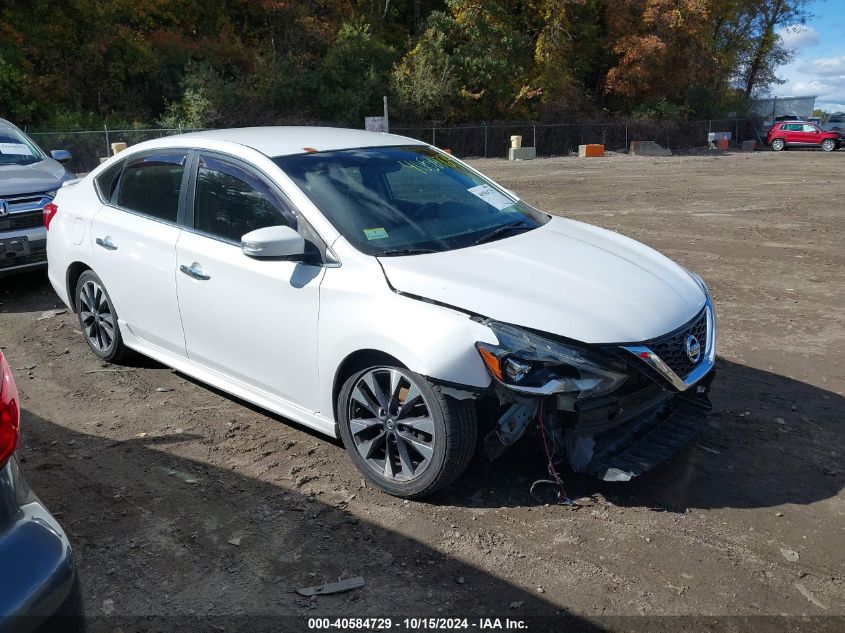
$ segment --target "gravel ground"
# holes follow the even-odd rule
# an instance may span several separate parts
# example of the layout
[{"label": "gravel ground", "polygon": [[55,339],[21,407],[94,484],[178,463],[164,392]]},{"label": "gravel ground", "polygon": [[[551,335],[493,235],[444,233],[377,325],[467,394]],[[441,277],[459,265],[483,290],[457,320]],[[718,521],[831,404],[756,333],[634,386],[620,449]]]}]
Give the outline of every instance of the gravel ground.
[{"label": "gravel ground", "polygon": [[[400,502],[365,485],[340,445],[208,388],[149,360],[126,366],[103,366],[85,347],[74,314],[42,314],[60,306],[43,273],[0,279],[0,342],[16,374],[24,408],[20,458],[29,481],[67,529],[76,548],[88,614],[95,616],[296,616],[293,626],[306,631],[304,616],[507,616],[530,621],[529,630],[553,629],[579,624],[592,630],[623,631],[642,625],[714,630],[747,625],[749,629],[845,630],[845,397],[845,184],[845,155],[798,152],[652,158],[550,159],[514,164],[499,160],[475,160],[475,165],[544,210],[613,229],[647,243],[701,274],[711,287],[718,315],[718,375],[713,389],[714,411],[707,427],[690,446],[661,467],[627,484],[609,484],[569,475],[568,492],[582,501],[580,510],[536,503],[527,492],[532,481],[545,475],[538,443],[529,436],[491,468],[477,463],[445,493],[424,502]],[[361,575],[367,586],[345,594],[307,599],[290,590]],[[244,620],[228,619],[215,630],[231,630]],[[755,619],[785,615],[811,619]]]}]

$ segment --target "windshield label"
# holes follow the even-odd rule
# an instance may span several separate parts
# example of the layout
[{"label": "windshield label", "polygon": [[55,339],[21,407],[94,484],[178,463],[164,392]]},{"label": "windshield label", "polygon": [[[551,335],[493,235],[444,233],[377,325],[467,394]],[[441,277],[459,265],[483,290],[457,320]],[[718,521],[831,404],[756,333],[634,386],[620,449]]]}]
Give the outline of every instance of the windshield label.
[{"label": "windshield label", "polygon": [[388,237],[387,231],[384,228],[380,227],[378,228],[364,229],[363,231],[367,239],[370,240],[384,239]]},{"label": "windshield label", "polygon": [[430,156],[420,156],[412,160],[399,160],[397,164],[408,169],[412,169],[426,175],[436,173],[449,168],[453,168],[453,164],[451,164],[449,158],[438,154]]},{"label": "windshield label", "polygon": [[26,145],[17,143],[0,143],[0,154],[11,155],[33,156],[32,152]]},{"label": "windshield label", "polygon": [[468,191],[498,210],[502,210],[515,204],[515,202],[501,193],[497,191],[488,185],[484,184],[469,188]]}]

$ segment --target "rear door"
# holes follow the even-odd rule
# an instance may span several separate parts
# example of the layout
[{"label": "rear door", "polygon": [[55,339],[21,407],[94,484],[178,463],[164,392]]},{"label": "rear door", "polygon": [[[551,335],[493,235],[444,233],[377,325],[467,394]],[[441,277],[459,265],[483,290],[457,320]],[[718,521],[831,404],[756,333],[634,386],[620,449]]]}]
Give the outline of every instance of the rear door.
[{"label": "rear door", "polygon": [[300,406],[312,412],[317,411],[317,322],[319,303],[319,287],[324,271],[317,252],[313,264],[274,259],[248,257],[242,253],[241,237],[254,229],[287,224],[304,234],[304,221],[270,180],[249,165],[234,158],[213,154],[200,154],[192,178],[192,211],[177,245],[176,274],[180,310],[185,332],[188,357],[195,362],[248,386]]},{"label": "rear door", "polygon": [[186,168],[189,154],[187,150],[166,149],[131,157],[126,163],[108,203],[93,217],[92,235],[97,273],[103,281],[116,309],[120,322],[136,337],[144,342],[181,356],[185,355],[184,335],[178,309],[175,278],[176,258],[176,243],[181,232],[179,217],[187,195]]}]

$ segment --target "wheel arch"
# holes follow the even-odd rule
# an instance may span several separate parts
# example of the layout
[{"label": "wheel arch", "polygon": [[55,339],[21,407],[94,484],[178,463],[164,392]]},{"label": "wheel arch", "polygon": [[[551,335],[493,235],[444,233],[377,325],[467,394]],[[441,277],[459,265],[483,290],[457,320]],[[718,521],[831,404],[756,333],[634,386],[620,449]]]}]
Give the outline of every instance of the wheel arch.
[{"label": "wheel arch", "polygon": [[76,301],[75,292],[79,279],[84,272],[92,269],[89,265],[81,261],[75,261],[67,267],[66,278],[66,282],[67,294],[71,308],[74,313],[76,312]]},{"label": "wheel arch", "polygon": [[371,366],[378,365],[394,365],[405,369],[409,369],[407,365],[394,356],[383,351],[371,348],[358,350],[347,355],[341,362],[336,370],[332,386],[332,413],[336,425],[338,418],[338,398],[344,383],[355,373]]}]

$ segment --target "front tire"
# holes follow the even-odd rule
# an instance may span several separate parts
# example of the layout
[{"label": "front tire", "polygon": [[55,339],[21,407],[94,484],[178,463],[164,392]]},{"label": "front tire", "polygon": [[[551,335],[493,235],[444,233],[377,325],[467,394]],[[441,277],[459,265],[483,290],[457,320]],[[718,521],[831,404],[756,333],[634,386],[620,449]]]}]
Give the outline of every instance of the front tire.
[{"label": "front tire", "polygon": [[424,377],[401,367],[385,365],[370,367],[354,374],[345,382],[339,394],[338,413],[340,434],[352,461],[362,474],[379,488],[392,495],[405,498],[419,498],[433,493],[449,484],[464,472],[472,458],[476,446],[477,424],[474,401],[447,397]]},{"label": "front tire", "polygon": [[129,351],[123,343],[118,323],[118,316],[113,304],[100,278],[91,270],[84,271],[78,280],[75,292],[75,305],[81,329],[84,337],[91,350],[101,359],[108,362],[116,362],[126,357]]},{"label": "front tire", "polygon": [[771,148],[775,151],[781,151],[785,149],[785,142],[781,139],[774,139],[771,144]]},{"label": "front tire", "polygon": [[836,142],[832,139],[825,139],[821,144],[821,149],[826,152],[833,152],[836,148]]}]

